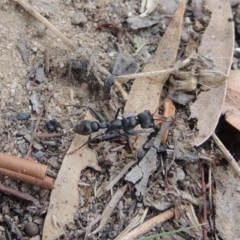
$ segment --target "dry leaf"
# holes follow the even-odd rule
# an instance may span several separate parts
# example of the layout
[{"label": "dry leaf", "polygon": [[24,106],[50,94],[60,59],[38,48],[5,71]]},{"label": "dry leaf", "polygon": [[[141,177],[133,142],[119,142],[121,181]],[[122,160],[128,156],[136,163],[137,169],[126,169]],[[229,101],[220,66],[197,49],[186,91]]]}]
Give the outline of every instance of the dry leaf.
[{"label": "dry leaf", "polygon": [[[211,11],[211,19],[209,24],[203,36],[201,44],[199,48],[199,55],[204,56],[210,55],[213,60],[213,64],[218,68],[218,70],[227,75],[229,74],[233,52],[234,46],[234,35],[233,22],[228,20],[232,18],[232,14],[230,6],[229,1],[225,0],[207,0],[205,8]],[[198,146],[208,139],[214,131],[220,117],[225,99],[226,91],[226,83],[223,84],[206,92],[203,92],[199,95],[197,100],[194,102],[190,108],[191,112],[190,118],[194,118],[198,119],[197,126],[199,133],[191,144],[194,146]]]},{"label": "dry leaf", "polygon": [[229,122],[229,123],[240,131],[240,71],[231,71],[229,76],[227,80],[227,91],[226,98],[223,109],[222,113],[225,114],[226,121]]},{"label": "dry leaf", "polygon": [[[87,167],[93,167],[96,171],[101,171],[101,169],[98,165],[98,163],[95,152],[86,147],[84,147],[75,152],[68,154],[76,149],[86,142],[89,136],[76,135],[62,163],[62,165],[55,182],[55,189],[51,193],[50,202],[47,215],[45,219],[42,239],[47,240],[52,240],[57,238],[64,233],[64,226],[70,222],[72,222],[74,213],[77,212],[79,204],[79,199],[78,184],[80,175],[82,170]],[[84,119],[91,119],[89,112]]]},{"label": "dry leaf", "polygon": [[[157,108],[159,104],[159,100],[162,88],[165,82],[169,75],[169,73],[151,77],[137,78],[132,85],[128,100],[125,106],[124,113],[125,117],[137,114],[145,110],[149,110],[150,112],[154,112]],[[183,14],[184,14],[186,5],[186,1],[185,0],[180,3],[178,10],[175,13],[153,57],[151,58],[149,63],[144,67],[143,72],[147,72],[165,69],[173,65],[175,62],[178,50],[181,34]],[[141,147],[146,140],[148,134],[139,134],[139,136],[136,144],[136,148]]]}]

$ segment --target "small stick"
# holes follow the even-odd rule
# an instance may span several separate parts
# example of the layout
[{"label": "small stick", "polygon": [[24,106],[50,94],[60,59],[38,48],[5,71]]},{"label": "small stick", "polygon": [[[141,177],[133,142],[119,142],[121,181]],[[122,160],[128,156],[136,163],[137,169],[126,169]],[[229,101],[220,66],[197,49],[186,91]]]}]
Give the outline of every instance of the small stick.
[{"label": "small stick", "polygon": [[36,178],[44,180],[46,176],[46,171],[48,167],[49,166],[45,165],[35,162],[9,155],[0,152],[0,168],[5,169],[18,173],[30,176]]},{"label": "small stick", "polygon": [[238,175],[240,178],[240,168],[236,161],[229,151],[226,148],[221,141],[214,132],[212,135],[212,137],[217,147],[219,148],[223,155],[230,165],[231,165]]},{"label": "small stick", "polygon": [[[175,210],[176,209],[172,208],[166,211],[147,221],[127,234],[123,237],[120,239],[125,240],[129,240],[129,239],[133,240],[139,238],[139,237],[153,229],[155,227],[173,217],[174,217],[175,213]],[[183,210],[187,208],[188,205],[181,205],[181,209]]]},{"label": "small stick", "polygon": [[[30,154],[31,150],[34,140],[34,138],[36,134],[40,121],[44,111],[44,106],[43,106],[38,117],[32,136],[28,149],[28,151],[25,158],[28,159]],[[54,87],[48,98],[45,102],[45,103],[49,102],[55,90],[55,89]]]},{"label": "small stick", "polygon": [[[176,109],[171,99],[168,98],[164,100],[163,105],[164,112],[163,116],[167,118],[169,117],[173,117],[175,114]],[[164,144],[166,143],[169,131],[169,130],[168,128],[162,138],[162,143]]]},{"label": "small stick", "polygon": [[[202,187],[203,203],[203,220],[202,220],[205,224],[207,221],[207,211],[206,194],[206,187],[204,173],[204,167],[205,166],[201,165],[201,177]],[[207,236],[207,228],[206,226],[202,226],[203,236],[203,240],[207,240],[208,239]]]},{"label": "small stick", "polygon": [[45,72],[48,73],[49,73],[50,65],[50,53],[49,48],[46,48],[45,53]]},{"label": "small stick", "polygon": [[46,133],[41,133],[37,132],[35,135],[35,137],[42,138],[49,138],[60,137],[64,135],[63,133],[54,133],[50,134]]},{"label": "small stick", "polygon": [[117,77],[116,80],[121,83],[126,83],[128,80],[138,78],[147,77],[151,77],[156,76],[162,74],[171,73],[176,70],[175,68],[171,68],[169,69],[161,70],[148,72],[138,73],[133,74],[123,75]]},{"label": "small stick", "polygon": [[5,194],[9,194],[25,200],[30,201],[37,207],[40,208],[40,204],[38,200],[30,195],[25,193],[21,193],[21,192],[12,188],[7,187],[0,183],[0,191],[4,192]]},{"label": "small stick", "polygon": [[[40,179],[26,175],[19,173],[14,172],[6,169],[0,168],[0,175],[7,176],[11,178],[12,179],[21,181],[25,182],[29,184],[36,185],[46,189],[53,189],[54,187],[54,181],[53,179],[49,177],[45,177],[45,179]],[[28,162],[30,162],[29,160]]]},{"label": "small stick", "polygon": [[118,89],[122,96],[125,101],[127,101],[128,97],[128,95],[122,87],[120,83],[117,81],[114,82],[114,87],[116,87]]},{"label": "small stick", "polygon": [[33,16],[39,20],[41,22],[55,34],[67,45],[74,49],[75,50],[77,49],[76,45],[70,42],[71,41],[67,38],[55,27],[45,18],[40,14],[30,5],[23,0],[14,0],[19,4],[28,12]]},{"label": "small stick", "polygon": [[95,15],[94,18],[94,22],[98,22],[100,17],[101,17],[105,3],[105,1],[100,1],[100,5],[101,4],[98,11]]}]

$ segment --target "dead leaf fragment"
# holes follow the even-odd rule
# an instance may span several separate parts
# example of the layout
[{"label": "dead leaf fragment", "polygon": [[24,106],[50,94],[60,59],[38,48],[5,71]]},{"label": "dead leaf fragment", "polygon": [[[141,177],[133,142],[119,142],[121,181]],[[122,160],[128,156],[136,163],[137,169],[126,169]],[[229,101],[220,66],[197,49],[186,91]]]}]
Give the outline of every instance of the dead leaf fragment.
[{"label": "dead leaf fragment", "polygon": [[[75,152],[74,150],[83,145],[87,140],[87,136],[80,135],[76,135],[65,157],[63,161],[62,165],[55,182],[55,189],[51,193],[50,202],[47,215],[45,219],[42,239],[47,240],[52,240],[57,238],[64,233],[63,227],[70,222],[72,222],[74,213],[78,210],[79,202],[79,196],[78,187],[79,177],[83,169],[87,167],[93,167],[96,171],[101,171],[96,158],[96,153],[86,147],[84,147]],[[91,119],[91,115],[88,113],[84,119]],[[71,152],[74,152],[71,154],[67,154]]]},{"label": "dead leaf fragment", "polygon": [[229,121],[229,123],[240,131],[240,71],[231,71],[228,79],[227,80],[227,91],[226,98],[223,109],[222,113],[225,114],[225,118],[228,123]]},{"label": "dead leaf fragment", "polygon": [[[137,114],[145,110],[149,110],[151,112],[155,111],[159,104],[159,100],[162,88],[164,84],[170,73],[167,73],[156,76],[139,78],[136,78],[131,88],[130,92],[129,97],[124,109],[124,117]],[[185,0],[180,3],[179,7],[175,13],[155,53],[150,60],[150,61],[144,68],[142,72],[148,72],[166,69],[170,68],[175,62],[178,50],[181,35],[183,15],[184,15],[186,4]],[[138,140],[136,144],[136,148],[141,147],[146,140],[148,134],[139,134]]]},{"label": "dead leaf fragment", "polygon": [[[234,46],[234,35],[233,22],[227,20],[232,18],[232,14],[230,6],[229,1],[225,0],[219,0],[217,1],[207,0],[205,8],[211,11],[211,18],[208,26],[203,36],[201,44],[199,48],[199,54],[202,56],[210,56],[213,62],[217,69],[225,75],[229,74],[233,52]],[[190,118],[196,118],[198,121],[197,126],[199,133],[191,144],[193,146],[198,146],[208,139],[214,131],[220,117],[225,99],[226,91],[226,83],[219,86],[211,89],[207,92],[201,93],[198,97],[198,99],[194,102],[190,108],[191,112]]]},{"label": "dead leaf fragment", "polygon": [[222,239],[231,239],[235,240],[240,239],[240,230],[239,226],[240,222],[240,215],[235,213],[240,207],[239,197],[240,187],[239,177],[237,176],[232,168],[228,168],[226,171],[226,167],[222,166],[218,166],[217,168],[214,168],[213,174],[216,185],[216,191],[213,195],[214,200],[214,204],[216,208],[216,229],[218,230],[219,234]]}]

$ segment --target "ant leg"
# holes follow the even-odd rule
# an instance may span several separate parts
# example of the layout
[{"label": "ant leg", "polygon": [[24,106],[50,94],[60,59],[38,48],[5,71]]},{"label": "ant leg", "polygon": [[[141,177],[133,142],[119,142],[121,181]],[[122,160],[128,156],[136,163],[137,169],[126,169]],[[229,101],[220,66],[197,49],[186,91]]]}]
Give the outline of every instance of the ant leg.
[{"label": "ant leg", "polygon": [[68,155],[70,155],[76,152],[86,145],[87,144],[88,144],[95,140],[99,138],[106,133],[101,133],[103,134],[100,134],[96,136],[91,139],[90,139],[84,143],[84,144],[79,147],[68,153]]},{"label": "ant leg", "polygon": [[86,107],[95,115],[99,122],[105,122],[105,121],[102,115],[94,110],[94,109],[88,106],[84,105],[64,105],[67,106],[73,106],[78,108],[85,107]]},{"label": "ant leg", "polygon": [[115,120],[116,120],[119,114],[120,110],[120,108],[118,108],[116,113],[115,116]]}]

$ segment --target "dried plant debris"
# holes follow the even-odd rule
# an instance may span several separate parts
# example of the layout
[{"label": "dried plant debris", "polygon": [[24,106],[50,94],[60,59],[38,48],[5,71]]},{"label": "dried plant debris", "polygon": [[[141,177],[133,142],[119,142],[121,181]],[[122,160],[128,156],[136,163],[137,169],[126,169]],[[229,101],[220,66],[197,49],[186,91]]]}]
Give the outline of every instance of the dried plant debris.
[{"label": "dried plant debris", "polygon": [[139,70],[139,66],[136,62],[136,60],[132,57],[126,56],[122,53],[119,53],[116,57],[113,63],[112,72],[112,74],[117,76],[127,74],[135,73]]},{"label": "dried plant debris", "polygon": [[36,69],[35,76],[35,80],[39,83],[41,83],[45,81],[46,79],[44,71],[44,68],[42,67],[40,67]]},{"label": "dried plant debris", "polygon": [[23,60],[26,64],[29,64],[29,51],[26,40],[22,37],[18,39],[16,44],[21,54],[21,56]]},{"label": "dried plant debris", "polygon": [[[175,230],[183,226],[198,225],[200,221],[209,223],[188,232],[182,232],[174,237],[178,239],[207,239],[206,232],[214,239],[214,234],[224,238],[239,234],[232,228],[234,212],[229,205],[238,206],[230,196],[227,202],[220,193],[237,195],[223,188],[229,188],[225,180],[237,182],[222,172],[226,166],[216,171],[217,165],[227,163],[219,160],[224,156],[213,144],[214,136],[199,147],[193,147],[208,139],[215,127],[224,100],[225,82],[228,75],[233,45],[231,31],[234,20],[236,24],[235,58],[233,68],[238,70],[239,60],[238,48],[239,16],[238,6],[234,7],[234,18],[230,14],[227,0],[219,0],[210,7],[211,1],[194,0],[189,2],[185,11],[186,1],[165,0],[123,1],[109,1],[109,5],[101,1],[60,1],[52,5],[39,1],[37,11],[21,0],[16,0],[18,7],[10,3],[1,5],[0,31],[3,36],[0,42],[0,76],[1,82],[0,145],[1,151],[13,156],[18,155],[33,157],[34,161],[48,164],[46,180],[52,184],[55,177],[55,190],[42,190],[39,183],[32,186],[10,178],[13,173],[0,177],[0,211],[0,239],[84,239],[88,238],[105,239],[134,239],[166,231]],[[66,104],[90,106],[103,114],[104,118],[92,119],[90,115],[86,116],[95,134],[83,136],[81,131],[73,138],[76,123],[81,123],[86,109],[74,110]],[[137,128],[138,114],[150,110],[149,119],[154,120],[154,125],[147,129]],[[227,101],[237,114],[238,108],[234,101],[237,87],[229,84]],[[125,118],[129,117],[136,122],[129,129],[123,127],[121,114],[114,115],[119,107]],[[229,215],[230,223],[223,225],[224,210]],[[170,99],[176,104],[168,109],[165,104]],[[54,90],[51,101],[46,100],[49,91]],[[51,57],[43,57],[47,49],[51,49]],[[227,108],[223,111],[229,118],[231,109]],[[216,223],[211,215],[212,211],[216,213]],[[112,135],[111,127],[119,128]],[[216,177],[216,187],[213,183],[212,176]],[[101,124],[101,131],[96,128],[96,124]],[[25,77],[27,89],[22,86]],[[19,173],[14,173],[15,177],[19,180]],[[4,193],[16,195],[16,199]],[[45,17],[51,17],[51,23]],[[212,205],[212,194],[215,201]],[[225,206],[223,211],[220,205]],[[221,88],[221,92],[215,90]]]},{"label": "dried plant debris", "polygon": [[36,91],[33,91],[29,99],[30,99],[32,105],[33,111],[34,111],[39,114],[40,112],[40,106],[39,99],[38,95]]},{"label": "dried plant debris", "polygon": [[144,28],[149,27],[153,25],[158,23],[159,21],[159,17],[155,17],[151,19],[150,17],[150,19],[146,18],[142,18],[138,16],[132,16],[134,17],[130,17],[127,19],[127,23],[128,23],[130,28],[134,30]]}]

